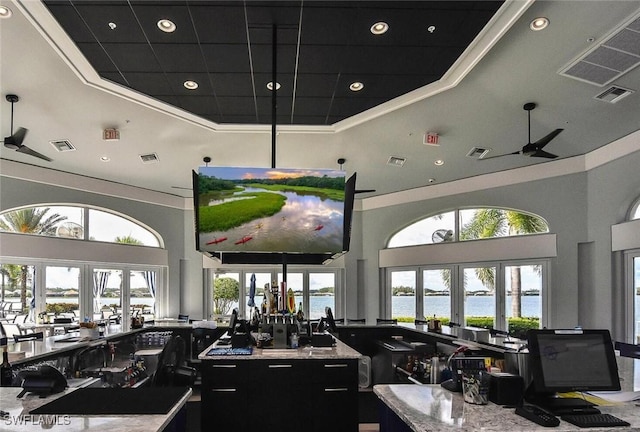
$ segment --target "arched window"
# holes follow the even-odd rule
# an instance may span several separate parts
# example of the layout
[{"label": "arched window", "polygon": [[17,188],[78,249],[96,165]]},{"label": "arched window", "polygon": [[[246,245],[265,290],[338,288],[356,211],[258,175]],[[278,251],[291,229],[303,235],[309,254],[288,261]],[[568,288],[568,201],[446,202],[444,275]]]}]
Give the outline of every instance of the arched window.
[{"label": "arched window", "polygon": [[631,208],[629,220],[635,220],[640,219],[640,199],[639,197]]},{"label": "arched window", "polygon": [[13,232],[26,234],[70,238],[84,240],[137,245],[162,248],[163,244],[161,237],[150,228],[132,218],[104,209],[89,207],[59,204],[61,205],[38,205],[8,210],[0,213],[0,231]]},{"label": "arched window", "polygon": [[390,248],[447,242],[472,240],[549,232],[548,225],[544,219],[539,216],[516,210],[486,207],[485,208],[460,209],[431,216],[417,221],[395,233],[389,240],[387,247]]}]

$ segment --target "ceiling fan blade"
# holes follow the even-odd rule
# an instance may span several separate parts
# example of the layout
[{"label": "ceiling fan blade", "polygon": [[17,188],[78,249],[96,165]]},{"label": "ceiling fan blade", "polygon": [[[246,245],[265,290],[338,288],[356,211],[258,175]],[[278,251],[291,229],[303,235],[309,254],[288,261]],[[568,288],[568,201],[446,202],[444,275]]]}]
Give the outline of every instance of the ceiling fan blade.
[{"label": "ceiling fan blade", "polygon": [[544,137],[532,144],[534,145],[536,149],[541,149],[557,136],[557,135],[563,131],[564,130],[560,128],[553,131]]},{"label": "ceiling fan blade", "polygon": [[510,153],[502,154],[486,157],[479,158],[478,160],[484,160],[497,158],[505,156],[521,154],[523,152],[519,151],[517,151]]},{"label": "ceiling fan blade", "polygon": [[28,130],[24,128],[20,127],[12,136],[16,145],[21,145],[24,140],[25,137]]},{"label": "ceiling fan blade", "polygon": [[50,162],[52,161],[52,159],[34,150],[33,150],[26,146],[23,145],[16,149],[17,152],[33,156]]},{"label": "ceiling fan blade", "polygon": [[546,152],[542,150],[538,150],[528,156],[533,157],[539,157],[543,158],[554,159],[558,157],[557,155]]},{"label": "ceiling fan blade", "polygon": [[353,192],[357,194],[359,193],[363,193],[376,192],[376,190],[374,189],[363,189],[361,190],[356,190]]}]

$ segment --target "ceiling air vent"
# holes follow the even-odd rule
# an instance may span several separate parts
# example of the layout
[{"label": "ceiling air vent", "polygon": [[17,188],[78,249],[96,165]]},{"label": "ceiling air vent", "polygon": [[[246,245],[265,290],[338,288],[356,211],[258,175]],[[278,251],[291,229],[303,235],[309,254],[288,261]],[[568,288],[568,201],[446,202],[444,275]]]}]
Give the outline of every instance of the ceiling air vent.
[{"label": "ceiling air vent", "polygon": [[596,99],[611,103],[616,103],[621,99],[635,92],[632,90],[616,86],[612,86],[607,89],[594,97]]},{"label": "ceiling air vent", "polygon": [[633,18],[613,30],[611,34],[593,48],[583,54],[559,72],[562,75],[577,79],[594,85],[603,86],[611,82],[640,64],[640,14],[636,14]]},{"label": "ceiling air vent", "polygon": [[141,159],[143,163],[147,164],[150,163],[155,163],[159,161],[159,159],[156,153],[150,153],[152,154],[148,154],[140,155],[140,159]]},{"label": "ceiling air vent", "polygon": [[485,155],[491,151],[491,149],[478,147],[472,147],[468,153],[465,156],[477,159],[480,159],[485,156]]},{"label": "ceiling air vent", "polygon": [[390,156],[387,162],[387,165],[402,167],[406,161],[406,158],[391,156]]},{"label": "ceiling air vent", "polygon": [[77,149],[67,140],[53,140],[55,141],[50,141],[50,143],[58,152],[62,152],[73,151]]}]

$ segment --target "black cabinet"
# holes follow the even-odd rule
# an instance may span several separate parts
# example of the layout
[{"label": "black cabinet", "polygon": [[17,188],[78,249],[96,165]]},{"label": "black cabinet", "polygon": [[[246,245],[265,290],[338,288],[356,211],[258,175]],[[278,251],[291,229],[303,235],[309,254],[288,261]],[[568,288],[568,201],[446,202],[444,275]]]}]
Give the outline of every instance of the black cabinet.
[{"label": "black cabinet", "polygon": [[202,420],[203,430],[207,427],[233,427],[237,430],[247,430],[254,426],[264,430],[284,430],[290,425],[304,420],[305,430],[318,431],[356,432],[358,428],[358,380],[357,359],[271,359],[208,360],[202,361]]}]

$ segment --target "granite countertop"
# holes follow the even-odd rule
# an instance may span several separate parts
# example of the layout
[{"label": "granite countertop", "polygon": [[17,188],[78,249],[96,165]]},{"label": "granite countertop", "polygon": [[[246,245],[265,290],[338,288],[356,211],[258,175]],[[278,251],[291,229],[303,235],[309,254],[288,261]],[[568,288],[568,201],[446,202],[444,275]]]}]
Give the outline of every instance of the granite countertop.
[{"label": "granite countertop", "polygon": [[307,360],[312,359],[359,359],[362,355],[358,352],[337,339],[334,347],[318,347],[306,346],[295,349],[253,348],[252,355],[223,355],[207,356],[206,353],[211,349],[216,347],[216,342],[197,355],[199,360],[226,360],[230,359],[239,360],[248,360],[289,359],[303,359]]},{"label": "granite countertop", "polygon": [[21,431],[40,431],[47,429],[63,432],[69,432],[95,430],[109,430],[114,431],[125,430],[129,432],[144,432],[161,431],[166,427],[181,408],[185,405],[191,394],[190,388],[184,397],[175,404],[169,413],[156,415],[136,415],[104,416],[94,415],[90,416],[68,415],[35,415],[29,414],[30,411],[77,389],[71,387],[60,393],[43,398],[29,393],[20,399],[16,397],[22,389],[17,387],[4,387],[0,393],[0,409],[9,412],[9,416],[5,418],[0,418],[0,430]]},{"label": "granite countertop", "polygon": [[[140,328],[128,331],[122,331],[120,327],[111,326],[111,330],[105,336],[97,338],[81,338],[77,332],[61,335],[51,336],[41,340],[17,342],[11,342],[7,345],[11,364],[16,366],[22,363],[46,357],[52,354],[60,353],[77,349],[86,346],[99,345],[111,340],[139,332]],[[77,337],[78,341],[65,342],[65,339]]]},{"label": "granite countertop", "polygon": [[[468,432],[487,431],[503,432],[508,430],[515,431],[544,431],[550,429],[538,425],[520,416],[516,415],[513,408],[505,408],[490,402],[486,405],[476,405],[465,403],[461,393],[453,393],[437,385],[390,384],[388,385],[374,385],[373,390],[376,395],[415,432],[439,432],[455,430]],[[640,431],[640,410],[632,403],[611,406],[602,406],[598,408],[604,413],[609,413],[631,423],[631,427],[601,428],[589,428],[593,432],[602,430],[629,431]],[[556,431],[577,431],[582,429],[562,420],[559,426],[552,429]]]}]

